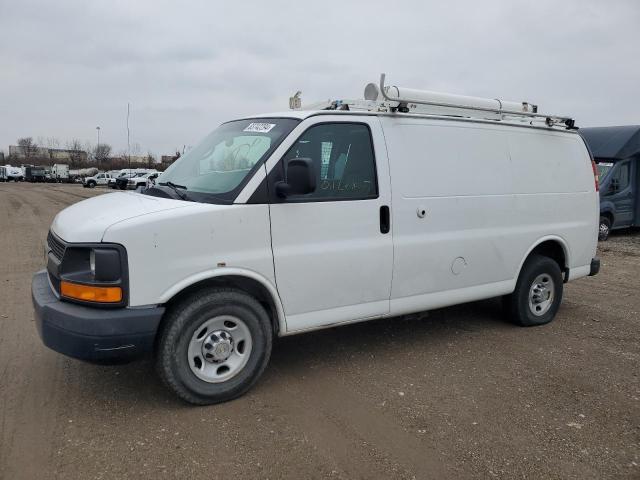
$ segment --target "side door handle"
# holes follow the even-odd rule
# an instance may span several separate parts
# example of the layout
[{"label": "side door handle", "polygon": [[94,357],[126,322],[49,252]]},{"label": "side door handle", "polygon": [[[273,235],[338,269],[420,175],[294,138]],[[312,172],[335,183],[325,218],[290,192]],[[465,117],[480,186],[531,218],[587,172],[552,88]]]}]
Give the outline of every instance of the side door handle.
[{"label": "side door handle", "polygon": [[383,234],[387,234],[390,230],[390,211],[389,206],[384,205],[380,207],[379,217],[380,219],[380,232]]}]

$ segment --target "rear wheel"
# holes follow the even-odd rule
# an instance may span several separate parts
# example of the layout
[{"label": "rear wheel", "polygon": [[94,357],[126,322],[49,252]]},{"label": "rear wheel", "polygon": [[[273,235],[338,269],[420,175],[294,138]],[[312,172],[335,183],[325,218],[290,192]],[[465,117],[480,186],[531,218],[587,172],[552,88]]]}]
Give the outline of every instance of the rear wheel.
[{"label": "rear wheel", "polygon": [[610,235],[611,225],[611,220],[605,216],[600,216],[599,227],[598,240],[602,241],[606,241]]},{"label": "rear wheel", "polygon": [[272,329],[268,314],[259,302],[244,292],[231,289],[209,289],[194,293],[173,307],[167,314],[156,350],[156,365],[160,376],[166,385],[183,400],[198,405],[213,404],[233,399],[243,394],[254,385],[266,367],[271,354],[272,342]]},{"label": "rear wheel", "polygon": [[538,255],[532,255],[525,263],[516,284],[515,292],[506,297],[506,309],[511,321],[522,326],[530,326],[541,325],[551,322],[554,318],[560,306],[563,292],[563,284],[562,273],[557,263],[549,257]]}]

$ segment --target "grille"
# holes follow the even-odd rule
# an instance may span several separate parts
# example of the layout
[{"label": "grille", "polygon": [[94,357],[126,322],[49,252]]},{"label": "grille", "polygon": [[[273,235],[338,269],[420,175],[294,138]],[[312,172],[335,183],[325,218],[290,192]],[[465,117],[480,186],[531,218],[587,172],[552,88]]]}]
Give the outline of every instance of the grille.
[{"label": "grille", "polygon": [[49,232],[47,238],[47,243],[51,251],[58,260],[62,260],[66,248],[64,244],[50,231]]}]

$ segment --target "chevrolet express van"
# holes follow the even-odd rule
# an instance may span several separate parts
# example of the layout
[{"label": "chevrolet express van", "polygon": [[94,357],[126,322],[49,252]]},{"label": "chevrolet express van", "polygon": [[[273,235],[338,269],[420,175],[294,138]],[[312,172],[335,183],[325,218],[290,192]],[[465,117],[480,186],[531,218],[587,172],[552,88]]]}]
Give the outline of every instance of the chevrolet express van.
[{"label": "chevrolet express van", "polygon": [[34,275],[32,291],[38,330],[45,345],[68,356],[96,362],[119,361],[153,353],[160,377],[180,398],[195,404],[211,404],[240,396],[256,382],[267,365],[275,337],[384,317],[389,317],[501,296],[510,320],[525,327],[550,323],[560,307],[565,282],[597,273],[598,193],[592,158],[569,118],[540,115],[534,105],[463,97],[385,86],[383,76],[379,85],[368,85],[364,100],[331,101],[303,111],[298,97],[291,98],[291,111],[234,120],[223,124],[160,175],[155,185],[142,193],[117,192],[84,200],[61,211],[53,221],[46,242],[46,269]]}]

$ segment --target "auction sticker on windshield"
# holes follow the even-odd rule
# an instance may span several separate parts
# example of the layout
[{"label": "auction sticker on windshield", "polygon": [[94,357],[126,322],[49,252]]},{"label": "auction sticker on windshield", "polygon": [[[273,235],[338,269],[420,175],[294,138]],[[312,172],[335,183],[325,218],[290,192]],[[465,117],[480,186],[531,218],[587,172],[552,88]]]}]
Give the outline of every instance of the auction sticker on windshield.
[{"label": "auction sticker on windshield", "polygon": [[266,133],[273,129],[276,125],[277,124],[263,123],[251,123],[242,131],[247,132],[257,132]]}]

